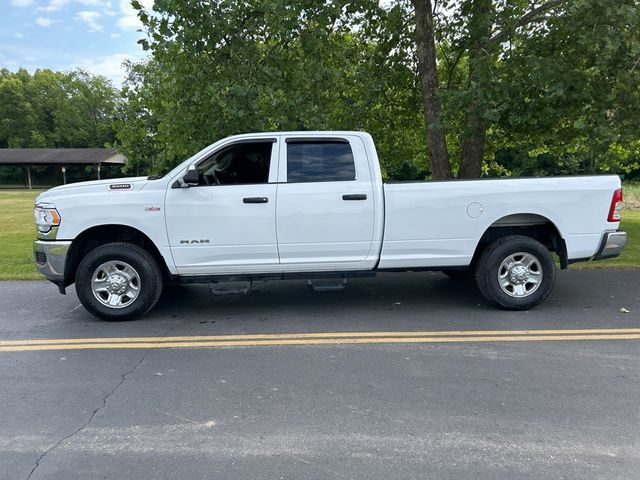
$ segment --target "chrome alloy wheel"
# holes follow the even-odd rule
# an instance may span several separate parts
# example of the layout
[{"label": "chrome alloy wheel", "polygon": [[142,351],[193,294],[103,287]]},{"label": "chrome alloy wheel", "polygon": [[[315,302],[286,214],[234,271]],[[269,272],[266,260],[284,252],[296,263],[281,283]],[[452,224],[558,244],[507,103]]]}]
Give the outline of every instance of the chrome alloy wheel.
[{"label": "chrome alloy wheel", "polygon": [[137,271],[130,265],[121,261],[109,261],[100,265],[93,273],[91,283],[91,289],[96,299],[102,304],[110,308],[123,308],[132,304],[139,295],[141,286],[140,277]]},{"label": "chrome alloy wheel", "polygon": [[528,296],[535,292],[539,287],[543,278],[543,273],[540,261],[537,257],[529,253],[523,252],[519,252],[510,255],[503,260],[498,270],[498,281],[501,288],[507,295],[517,298],[523,298]]}]

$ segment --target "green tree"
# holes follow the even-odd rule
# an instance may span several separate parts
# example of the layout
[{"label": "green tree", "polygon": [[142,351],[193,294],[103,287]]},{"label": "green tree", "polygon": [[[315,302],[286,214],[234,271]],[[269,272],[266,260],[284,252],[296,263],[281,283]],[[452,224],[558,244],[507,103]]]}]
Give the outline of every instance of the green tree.
[{"label": "green tree", "polygon": [[222,136],[253,131],[329,129],[358,129],[370,131],[376,138],[386,175],[425,178],[426,160],[420,140],[424,128],[416,104],[420,99],[415,74],[410,65],[398,59],[404,54],[397,46],[408,38],[398,36],[397,30],[406,29],[405,10],[395,7],[385,10],[374,0],[342,1],[282,2],[265,1],[243,2],[168,1],[156,3],[154,16],[149,15],[134,1],[149,37],[141,42],[153,57],[147,63],[130,66],[124,93],[127,99],[118,124],[118,138],[128,158],[136,158],[135,169],[144,163],[150,171],[169,166]]},{"label": "green tree", "polygon": [[297,129],[362,129],[374,134],[386,178],[463,177],[536,171],[548,173],[603,171],[630,172],[638,169],[637,121],[639,110],[640,12],[635,0],[437,0],[401,0],[388,4],[372,0],[294,1],[191,1],[165,0],[155,2],[153,16],[133,1],[148,36],[140,42],[152,55],[146,63],[130,66],[118,123],[118,139],[134,171],[158,171],[170,166],[218,138],[239,132]]},{"label": "green tree", "polygon": [[102,147],[115,141],[114,119],[119,99],[118,93],[107,79],[78,70],[69,72],[54,72],[50,70],[36,70],[32,75],[23,68],[14,73],[4,69],[0,71],[0,148],[73,147]]},{"label": "green tree", "polygon": [[35,116],[32,104],[30,102],[23,83],[17,76],[9,75],[9,71],[3,70],[0,73],[0,147],[9,147],[16,148],[28,146],[29,140],[35,127]]},{"label": "green tree", "polygon": [[[438,48],[442,62],[437,69],[442,85],[426,81],[425,76],[434,77],[433,71],[421,74],[424,103],[434,105],[432,98],[438,99],[443,105],[442,121],[431,116],[425,107],[427,130],[443,128],[448,142],[459,145],[459,158],[448,159],[446,149],[431,150],[431,164],[445,165],[450,161],[461,177],[477,177],[483,173],[483,159],[487,161],[487,144],[490,156],[499,148],[512,148],[529,143],[531,155],[552,153],[558,161],[568,152],[590,157],[590,171],[596,170],[599,163],[605,164],[617,145],[627,149],[634,138],[633,118],[638,119],[640,74],[637,69],[640,44],[640,8],[635,0],[611,2],[604,0],[512,0],[441,0],[435,16],[429,0],[415,0],[418,63],[434,70],[431,49]],[[422,34],[420,26],[429,22],[431,16],[434,24],[428,35]],[[452,173],[433,168],[434,177],[447,177]],[[454,73],[462,68],[465,73],[462,77]]]},{"label": "green tree", "polygon": [[500,82],[504,90],[504,105],[497,117],[497,126],[503,132],[508,132],[518,140],[514,144],[519,147],[528,147],[528,153],[535,157],[540,154],[556,157],[560,163],[568,157],[579,159],[576,170],[580,172],[615,171],[619,172],[630,171],[638,159],[638,121],[640,115],[640,8],[635,1],[608,2],[603,0],[573,1],[564,7],[563,13],[545,21],[545,32],[533,32],[528,37],[522,38],[516,52],[505,64],[501,72]]}]

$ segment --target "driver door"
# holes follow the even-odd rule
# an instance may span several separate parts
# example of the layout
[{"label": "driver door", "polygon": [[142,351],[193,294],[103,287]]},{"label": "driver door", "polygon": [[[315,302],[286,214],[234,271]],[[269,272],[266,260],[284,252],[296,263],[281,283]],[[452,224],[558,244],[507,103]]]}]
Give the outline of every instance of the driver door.
[{"label": "driver door", "polygon": [[165,213],[169,244],[178,273],[182,275],[203,275],[270,272],[277,269],[279,262],[275,224],[275,217],[278,144],[277,137],[239,142],[224,146],[196,165],[199,176],[198,185],[185,188],[168,187],[165,203]]}]

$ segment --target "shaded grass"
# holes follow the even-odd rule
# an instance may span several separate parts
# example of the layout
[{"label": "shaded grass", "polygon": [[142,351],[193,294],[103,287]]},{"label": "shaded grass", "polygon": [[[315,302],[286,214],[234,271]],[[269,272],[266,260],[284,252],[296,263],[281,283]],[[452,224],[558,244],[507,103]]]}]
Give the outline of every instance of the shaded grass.
[{"label": "shaded grass", "polygon": [[626,210],[640,211],[640,182],[625,182],[623,185],[624,206]]},{"label": "shaded grass", "polygon": [[[41,191],[13,190],[0,190],[0,280],[19,280],[42,279],[35,269],[32,250],[32,243],[35,238],[35,230],[33,218],[33,210],[34,199]],[[578,269],[593,268],[640,268],[640,184],[626,185],[624,193],[627,208],[637,205],[638,211],[624,210],[621,226],[629,235],[629,240],[622,255],[613,259],[598,261],[580,262],[569,267]]]}]

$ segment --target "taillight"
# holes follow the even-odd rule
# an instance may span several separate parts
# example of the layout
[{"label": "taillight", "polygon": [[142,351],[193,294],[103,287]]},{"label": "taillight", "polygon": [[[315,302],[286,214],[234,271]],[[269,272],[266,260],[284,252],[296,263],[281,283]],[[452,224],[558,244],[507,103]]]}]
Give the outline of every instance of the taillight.
[{"label": "taillight", "polygon": [[623,200],[622,189],[621,187],[614,192],[611,203],[608,218],[608,222],[619,222],[621,219],[622,204]]}]

